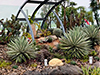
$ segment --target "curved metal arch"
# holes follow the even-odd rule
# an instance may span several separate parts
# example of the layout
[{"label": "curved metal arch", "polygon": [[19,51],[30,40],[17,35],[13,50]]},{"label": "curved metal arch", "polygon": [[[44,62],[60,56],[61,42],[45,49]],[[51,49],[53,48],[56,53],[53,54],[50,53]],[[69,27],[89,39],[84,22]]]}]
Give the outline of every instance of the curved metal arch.
[{"label": "curved metal arch", "polygon": [[36,8],[31,17],[32,21],[33,20],[33,16],[34,17],[36,12],[39,10],[42,5],[46,4],[46,2],[50,1],[48,0],[44,0],[46,1],[42,1],[44,2],[42,3]]},{"label": "curved metal arch", "polygon": [[17,20],[17,18],[22,9],[26,4],[27,2],[28,4],[28,0],[24,2],[24,3],[20,8],[16,16],[15,20]]},{"label": "curved metal arch", "polygon": [[41,29],[43,29],[43,26],[47,18],[54,8],[60,4],[62,2],[66,0],[62,0],[57,3],[49,10],[44,19],[41,26]]}]

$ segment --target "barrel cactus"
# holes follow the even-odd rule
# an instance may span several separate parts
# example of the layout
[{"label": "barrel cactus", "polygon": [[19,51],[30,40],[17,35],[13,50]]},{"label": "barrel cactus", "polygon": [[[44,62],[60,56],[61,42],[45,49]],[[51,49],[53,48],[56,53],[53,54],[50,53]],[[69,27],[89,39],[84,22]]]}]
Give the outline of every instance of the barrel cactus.
[{"label": "barrel cactus", "polygon": [[57,28],[53,30],[53,35],[56,35],[57,37],[61,37],[63,33],[61,29]]}]

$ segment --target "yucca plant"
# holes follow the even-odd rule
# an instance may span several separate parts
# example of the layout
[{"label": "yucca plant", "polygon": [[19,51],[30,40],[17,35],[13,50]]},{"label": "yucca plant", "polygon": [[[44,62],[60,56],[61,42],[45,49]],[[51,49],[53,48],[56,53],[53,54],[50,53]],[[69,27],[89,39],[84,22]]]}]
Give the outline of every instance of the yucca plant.
[{"label": "yucca plant", "polygon": [[99,36],[100,32],[99,34],[99,28],[93,25],[89,26],[83,29],[83,30],[86,34],[87,38],[88,36],[90,41],[91,39],[91,47],[93,48],[94,45],[98,45],[100,41],[100,34]]},{"label": "yucca plant", "polygon": [[9,42],[7,49],[10,51],[7,51],[8,56],[13,60],[15,60],[17,64],[17,62],[26,62],[27,59],[30,59],[35,57],[35,47],[33,43],[31,42],[32,43],[28,43],[27,39],[24,37],[19,38],[21,37],[19,37],[13,40],[11,40],[10,44]]},{"label": "yucca plant", "polygon": [[61,45],[60,43],[60,48],[63,49],[66,56],[71,58],[75,57],[73,58],[80,58],[84,56],[85,55],[87,55],[90,49],[89,43],[91,42],[88,40],[87,41],[88,37],[86,37],[86,34],[82,31],[80,27],[76,27],[74,28],[72,29],[74,30],[70,30],[69,33],[66,33],[65,36],[62,36]]}]

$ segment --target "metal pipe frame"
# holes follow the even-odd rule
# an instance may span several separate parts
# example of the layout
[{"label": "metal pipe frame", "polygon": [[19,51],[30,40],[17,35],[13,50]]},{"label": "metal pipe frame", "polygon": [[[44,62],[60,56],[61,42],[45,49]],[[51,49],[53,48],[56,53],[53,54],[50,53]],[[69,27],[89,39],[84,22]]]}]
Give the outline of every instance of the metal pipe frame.
[{"label": "metal pipe frame", "polygon": [[66,0],[62,0],[58,2],[49,10],[44,19],[41,26],[41,29],[43,29],[43,26],[46,20],[49,15],[53,10],[54,8],[60,4],[62,4],[60,3]]},{"label": "metal pipe frame", "polygon": [[49,1],[50,0],[46,0],[44,1],[36,8],[31,17],[32,21],[33,20],[36,13],[41,7],[43,5]]}]

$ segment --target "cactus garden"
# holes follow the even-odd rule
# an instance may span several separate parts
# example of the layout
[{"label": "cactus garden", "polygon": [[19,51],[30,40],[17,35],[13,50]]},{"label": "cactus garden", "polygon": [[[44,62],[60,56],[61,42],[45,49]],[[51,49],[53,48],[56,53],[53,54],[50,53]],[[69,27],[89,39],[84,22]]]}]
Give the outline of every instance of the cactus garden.
[{"label": "cactus garden", "polygon": [[[90,2],[90,6],[88,7],[92,8],[88,11],[83,6],[75,7],[78,4],[74,2],[69,0],[64,0],[64,1],[54,8],[54,10],[60,19],[60,22],[59,19],[52,12],[45,18],[45,22],[37,22],[35,19],[36,15],[32,15],[35,16],[32,18],[29,14],[28,20],[30,25],[28,25],[28,23],[17,20],[15,15],[12,14],[11,18],[9,19],[1,19],[0,22],[0,75],[100,75],[100,19],[99,15],[100,5],[99,0],[91,0]],[[44,18],[48,10],[50,10],[50,6],[48,5],[44,5],[41,9],[41,17]],[[56,2],[58,1],[59,4],[59,0],[54,0]],[[68,4],[67,5],[67,6],[64,5]]]}]

